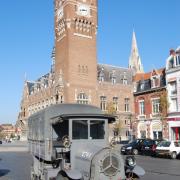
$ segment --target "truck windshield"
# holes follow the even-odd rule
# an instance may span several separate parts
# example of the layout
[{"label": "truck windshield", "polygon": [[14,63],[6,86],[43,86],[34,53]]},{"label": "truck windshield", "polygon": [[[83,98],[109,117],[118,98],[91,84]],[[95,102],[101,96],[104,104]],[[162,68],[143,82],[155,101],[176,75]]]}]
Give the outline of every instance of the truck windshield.
[{"label": "truck windshield", "polygon": [[91,120],[90,123],[90,138],[93,139],[104,139],[105,132],[104,129],[105,122],[103,120],[101,121],[97,120],[99,121],[95,120]]},{"label": "truck windshield", "polygon": [[86,120],[73,120],[72,127],[73,125],[73,131],[72,133],[73,139],[88,139],[88,121]]},{"label": "truck windshield", "polygon": [[[73,120],[72,123],[72,139],[94,139],[104,139],[105,133],[105,121],[103,120]],[[88,136],[89,134],[89,138]],[[88,132],[89,131],[91,132]]]}]

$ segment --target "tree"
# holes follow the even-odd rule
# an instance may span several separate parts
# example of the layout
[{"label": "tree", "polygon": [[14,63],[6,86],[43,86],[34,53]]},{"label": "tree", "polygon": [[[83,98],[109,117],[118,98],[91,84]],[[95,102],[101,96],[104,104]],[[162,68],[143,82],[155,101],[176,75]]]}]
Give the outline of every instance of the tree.
[{"label": "tree", "polygon": [[160,96],[160,107],[159,108],[160,112],[159,110],[160,114],[160,119],[162,123],[162,131],[163,129],[163,125],[167,124],[167,117],[166,119],[167,115],[167,111],[168,111],[169,104],[167,96],[167,92],[163,92]]},{"label": "tree", "polygon": [[[119,117],[117,116],[116,118],[116,122],[113,124],[114,125],[109,127],[113,129],[113,132],[115,137],[120,137],[120,135],[123,124]],[[112,102],[108,102],[107,105],[107,109],[106,113],[109,114],[113,115],[117,115],[117,111],[116,112],[115,104]]]},{"label": "tree", "polygon": [[160,107],[159,107],[161,119],[162,120],[167,119],[165,117],[167,116],[167,112],[169,105],[167,97],[167,92],[165,92],[161,94],[160,97]]},{"label": "tree", "polygon": [[0,139],[3,139],[4,137],[3,131],[1,127],[0,128]]},{"label": "tree", "polygon": [[116,110],[113,102],[108,102],[107,105],[107,114],[115,115],[116,114]]}]

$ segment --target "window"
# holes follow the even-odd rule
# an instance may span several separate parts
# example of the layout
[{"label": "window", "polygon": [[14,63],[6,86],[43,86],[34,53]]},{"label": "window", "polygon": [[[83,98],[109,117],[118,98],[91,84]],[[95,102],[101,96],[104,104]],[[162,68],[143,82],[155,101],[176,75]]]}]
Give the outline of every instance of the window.
[{"label": "window", "polygon": [[159,79],[158,78],[154,76],[153,78],[152,76],[151,83],[151,87],[154,88],[158,86]]},{"label": "window", "polygon": [[107,100],[106,96],[101,96],[100,99],[100,106],[101,110],[104,110],[105,111],[107,107],[106,106],[106,100]]},{"label": "window", "polygon": [[99,82],[104,82],[104,75],[103,71],[100,71],[99,74],[98,78]]},{"label": "window", "polygon": [[72,132],[73,130],[72,135],[72,139],[88,139],[88,121],[86,120],[73,120],[72,123]]},{"label": "window", "polygon": [[130,133],[127,129],[126,133],[126,137],[130,136]]},{"label": "window", "polygon": [[180,66],[180,55],[177,55],[176,58],[176,66]]},{"label": "window", "polygon": [[126,80],[124,77],[123,82],[123,84],[126,85],[128,84],[127,78]]},{"label": "window", "polygon": [[[68,128],[69,130],[69,121],[65,120],[61,121],[57,122],[59,123],[53,124],[52,125],[54,131],[53,132],[53,138],[59,138],[57,139],[62,140],[62,137],[66,135],[69,135]],[[55,131],[55,135],[54,133]]]},{"label": "window", "polygon": [[173,57],[170,61],[169,59],[169,64],[168,68],[170,69],[174,67],[174,59]]},{"label": "window", "polygon": [[116,84],[116,77],[111,77],[111,80],[112,84]]},{"label": "window", "polygon": [[88,96],[84,93],[80,93],[77,97],[77,103],[80,104],[88,104]]},{"label": "window", "polygon": [[145,113],[145,111],[144,100],[143,101],[139,101],[139,113],[140,115],[144,115]]},{"label": "window", "polygon": [[177,92],[177,86],[176,81],[172,81],[174,82],[170,82],[169,86],[170,84],[170,91],[171,95],[175,95]]},{"label": "window", "polygon": [[104,139],[105,131],[104,132],[105,121],[101,120],[102,121],[98,120],[99,121],[95,120],[91,120],[90,123],[90,138],[93,139]]},{"label": "window", "polygon": [[140,89],[143,90],[144,90],[144,82],[140,84]]},{"label": "window", "polygon": [[125,100],[125,112],[129,112],[130,110],[130,106],[129,102],[130,104],[130,99],[128,98],[123,99]]},{"label": "window", "polygon": [[125,71],[124,74],[122,78],[122,83],[125,85],[129,84],[128,83]]},{"label": "window", "polygon": [[177,99],[178,98],[172,98],[171,101],[171,110],[174,112],[176,112],[178,108]]},{"label": "window", "polygon": [[115,111],[118,111],[118,97],[113,97],[113,104]]},{"label": "window", "polygon": [[73,120],[72,123],[72,139],[76,140],[85,139],[93,140],[96,139],[104,139],[105,135],[105,120]]},{"label": "window", "polygon": [[116,77],[115,70],[114,70],[110,73],[110,77],[112,84],[116,84]]},{"label": "window", "polygon": [[152,102],[152,113],[154,114],[158,114],[160,109],[160,99],[153,99]]},{"label": "window", "polygon": [[64,98],[61,94],[60,99],[60,103],[63,103],[64,102]]}]

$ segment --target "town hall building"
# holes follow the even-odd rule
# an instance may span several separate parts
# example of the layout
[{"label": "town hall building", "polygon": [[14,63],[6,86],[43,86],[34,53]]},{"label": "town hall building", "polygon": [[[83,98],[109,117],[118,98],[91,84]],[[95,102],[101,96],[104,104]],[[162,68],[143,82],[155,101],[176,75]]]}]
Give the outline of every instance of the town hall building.
[{"label": "town hall building", "polygon": [[63,103],[69,103],[90,104],[100,107],[107,114],[109,106],[113,106],[117,117],[117,121],[115,125],[121,127],[120,133],[121,139],[128,139],[133,133],[131,126],[133,120],[134,114],[133,84],[132,79],[133,74],[137,72],[143,72],[143,68],[141,62],[138,52],[135,34],[133,31],[132,48],[129,63],[129,68],[116,67],[116,66],[104,64],[98,64],[97,59],[97,34],[98,28],[97,19],[98,13],[97,4],[97,0],[54,0],[54,27],[55,35],[54,48],[52,54],[52,64],[49,72],[33,81],[26,80],[24,83],[24,88],[21,103],[21,107],[17,122],[17,126],[21,128],[21,137],[26,136],[27,124],[27,118],[34,113],[54,104]]}]

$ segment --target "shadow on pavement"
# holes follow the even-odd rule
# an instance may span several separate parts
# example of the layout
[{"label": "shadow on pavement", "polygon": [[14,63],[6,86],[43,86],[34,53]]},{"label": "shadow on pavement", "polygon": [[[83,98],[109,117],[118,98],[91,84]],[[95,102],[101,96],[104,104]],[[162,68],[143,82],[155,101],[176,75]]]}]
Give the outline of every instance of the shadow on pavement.
[{"label": "shadow on pavement", "polygon": [[0,169],[0,177],[4,176],[10,172],[10,170],[6,169]]}]

